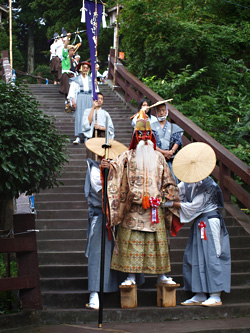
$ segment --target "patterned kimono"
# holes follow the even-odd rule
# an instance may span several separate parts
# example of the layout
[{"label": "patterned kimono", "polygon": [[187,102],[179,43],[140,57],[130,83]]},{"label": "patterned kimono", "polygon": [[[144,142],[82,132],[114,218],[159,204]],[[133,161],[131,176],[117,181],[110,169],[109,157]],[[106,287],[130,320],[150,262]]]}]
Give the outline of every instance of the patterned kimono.
[{"label": "patterned kimono", "polygon": [[[108,196],[110,211],[110,219],[111,225],[119,225],[117,236],[117,247],[118,251],[114,251],[110,268],[128,273],[142,273],[159,274],[171,271],[165,222],[171,222],[173,214],[178,215],[178,211],[174,208],[164,210],[160,207],[144,209],[142,205],[143,194],[145,190],[149,198],[156,198],[160,199],[164,189],[167,200],[179,200],[178,195],[178,188],[174,180],[162,154],[155,150],[157,165],[155,170],[146,176],[144,171],[137,168],[135,157],[135,150],[128,150],[112,162],[109,174],[108,185]],[[158,221],[153,223],[153,211],[158,217]]]}]

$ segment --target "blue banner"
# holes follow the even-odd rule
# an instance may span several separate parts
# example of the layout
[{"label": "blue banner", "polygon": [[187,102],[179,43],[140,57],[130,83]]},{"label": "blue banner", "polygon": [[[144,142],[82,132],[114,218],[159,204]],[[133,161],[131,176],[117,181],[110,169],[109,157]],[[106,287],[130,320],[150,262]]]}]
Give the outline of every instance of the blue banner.
[{"label": "blue banner", "polygon": [[86,16],[86,27],[90,52],[91,63],[92,75],[92,82],[93,96],[94,100],[97,100],[97,95],[96,91],[95,78],[96,71],[95,70],[96,59],[97,49],[97,44],[102,16],[102,4],[97,4],[97,12],[96,14],[95,2],[85,0]]}]

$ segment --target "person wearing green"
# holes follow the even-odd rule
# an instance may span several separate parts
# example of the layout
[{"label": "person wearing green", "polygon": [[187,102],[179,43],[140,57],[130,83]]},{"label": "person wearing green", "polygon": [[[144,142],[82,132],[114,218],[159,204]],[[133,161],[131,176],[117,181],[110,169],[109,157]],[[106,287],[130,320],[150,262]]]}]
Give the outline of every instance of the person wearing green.
[{"label": "person wearing green", "polygon": [[69,45],[70,37],[67,37],[64,43],[64,47],[62,50],[62,76],[60,82],[60,88],[59,92],[65,96],[65,105],[67,102],[67,97],[69,90],[69,78],[75,76],[76,68],[76,64],[73,58],[74,55],[76,51],[76,48],[78,48],[78,45],[74,46],[75,45]]}]

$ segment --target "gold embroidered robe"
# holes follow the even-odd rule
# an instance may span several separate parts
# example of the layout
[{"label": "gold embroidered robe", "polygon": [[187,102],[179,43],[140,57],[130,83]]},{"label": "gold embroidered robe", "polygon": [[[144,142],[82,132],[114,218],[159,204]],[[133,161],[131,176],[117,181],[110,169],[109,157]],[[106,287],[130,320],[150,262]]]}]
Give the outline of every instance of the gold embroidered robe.
[{"label": "gold embroidered robe", "polygon": [[[137,169],[135,157],[135,150],[128,150],[113,161],[111,161],[111,166],[108,178],[108,188],[107,188],[110,211],[110,222],[111,226],[121,224],[124,228],[138,231],[155,232],[157,229],[157,223],[151,223],[151,207],[147,209],[143,209],[142,205],[143,191],[146,191],[149,197],[156,197],[161,199],[163,189],[165,192],[165,196],[168,200],[175,201],[179,201],[178,192],[178,188],[167,164],[163,155],[159,152],[155,150],[155,154],[157,161],[157,165],[154,171],[146,175],[145,171]],[[172,213],[179,217],[178,209],[170,208],[165,215],[165,222],[169,225],[171,225],[172,219]]]}]

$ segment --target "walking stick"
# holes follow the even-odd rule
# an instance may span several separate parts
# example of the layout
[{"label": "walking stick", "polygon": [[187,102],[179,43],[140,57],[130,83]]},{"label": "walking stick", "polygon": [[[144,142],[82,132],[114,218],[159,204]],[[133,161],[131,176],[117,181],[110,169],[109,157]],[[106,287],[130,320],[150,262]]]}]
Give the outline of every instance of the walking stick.
[{"label": "walking stick", "polygon": [[[107,181],[109,170],[110,169],[106,168],[104,170],[104,188],[103,211],[102,228],[101,249],[101,254],[100,275],[100,283],[99,304],[99,308],[98,327],[102,329],[103,308],[103,295],[104,275],[105,253],[105,235],[107,219],[107,214],[106,210],[107,206]],[[105,159],[109,159],[109,149],[111,146],[108,142],[108,117],[106,117],[106,127],[105,138],[105,142],[106,143],[101,146],[105,149]]]}]

